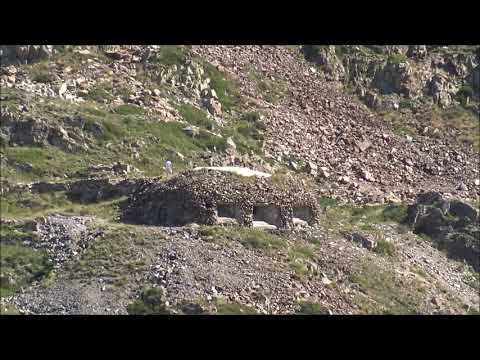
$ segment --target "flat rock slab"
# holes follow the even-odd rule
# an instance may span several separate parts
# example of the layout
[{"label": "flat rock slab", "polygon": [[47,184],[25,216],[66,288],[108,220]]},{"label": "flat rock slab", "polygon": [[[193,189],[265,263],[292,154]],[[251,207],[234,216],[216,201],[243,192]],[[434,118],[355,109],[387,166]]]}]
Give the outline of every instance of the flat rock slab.
[{"label": "flat rock slab", "polygon": [[228,172],[247,177],[255,176],[260,177],[271,177],[271,174],[250,169],[241,167],[198,167],[193,170],[196,171],[204,169],[217,171]]},{"label": "flat rock slab", "polygon": [[278,228],[274,225],[270,224],[266,222],[260,221],[253,221],[252,227],[253,226],[255,228],[271,230],[275,230]]}]

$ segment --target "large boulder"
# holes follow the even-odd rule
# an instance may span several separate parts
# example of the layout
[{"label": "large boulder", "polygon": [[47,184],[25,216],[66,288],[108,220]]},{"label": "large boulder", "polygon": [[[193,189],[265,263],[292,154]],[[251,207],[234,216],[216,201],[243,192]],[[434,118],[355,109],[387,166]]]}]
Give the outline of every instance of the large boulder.
[{"label": "large boulder", "polygon": [[479,66],[475,67],[471,73],[468,77],[468,82],[472,89],[473,89],[473,93],[476,97],[480,96],[480,64]]},{"label": "large boulder", "polygon": [[53,54],[53,49],[51,45],[16,45],[14,46],[0,46],[0,51],[1,61],[2,65],[10,65],[27,64],[37,62],[42,60],[47,59]]},{"label": "large boulder", "polygon": [[403,61],[391,61],[389,60],[381,70],[376,72],[372,82],[372,86],[380,91],[380,93],[384,95],[395,94],[399,94],[411,99],[418,97],[421,93],[423,86],[422,82],[415,76],[412,66],[407,60]]},{"label": "large boulder", "polygon": [[24,146],[42,146],[48,143],[49,128],[45,121],[28,118],[23,120],[18,120],[7,121],[3,124],[2,129],[7,135],[9,139],[9,143]]},{"label": "large boulder", "polygon": [[308,60],[313,62],[320,66],[324,72],[327,80],[338,81],[342,80],[345,76],[345,69],[341,61],[337,56],[335,46],[305,46],[303,49],[305,56]]},{"label": "large boulder", "polygon": [[478,221],[478,211],[470,205],[459,201],[451,201],[450,203],[449,212],[451,215],[462,218],[465,217],[469,219],[473,222]]},{"label": "large boulder", "polygon": [[428,90],[430,94],[433,98],[433,101],[443,108],[445,108],[452,104],[452,100],[458,89],[450,80],[446,75],[435,74],[432,78],[428,85]]},{"label": "large boulder", "polygon": [[407,210],[407,222],[414,227],[414,232],[418,234],[425,234],[431,237],[435,245],[441,249],[445,249],[450,257],[466,261],[476,269],[478,270],[480,266],[480,236],[479,215],[477,210],[468,204],[457,200],[451,200],[443,198],[441,194],[436,192],[430,192],[418,195],[416,203],[409,206]]},{"label": "large boulder", "polygon": [[407,56],[414,59],[423,60],[427,55],[427,49],[426,45],[410,45],[407,52]]}]

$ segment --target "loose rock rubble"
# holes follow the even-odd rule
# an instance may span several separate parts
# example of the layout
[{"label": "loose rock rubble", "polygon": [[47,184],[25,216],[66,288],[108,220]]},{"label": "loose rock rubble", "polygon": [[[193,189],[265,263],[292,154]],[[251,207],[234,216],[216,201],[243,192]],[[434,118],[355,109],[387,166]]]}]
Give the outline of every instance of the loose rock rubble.
[{"label": "loose rock rubble", "polygon": [[[480,195],[480,189],[473,183],[478,176],[478,170],[474,165],[480,162],[479,153],[461,143],[443,138],[418,137],[411,141],[392,132],[381,119],[309,70],[308,64],[300,61],[290,49],[278,46],[197,46],[193,51],[214,63],[219,64],[240,82],[243,93],[254,93],[254,85],[248,77],[248,69],[253,66],[267,77],[272,76],[283,77],[292,85],[284,100],[276,106],[261,102],[267,113],[266,119],[267,127],[265,150],[274,159],[281,160],[293,155],[315,164],[321,171],[321,175],[339,183],[340,187],[335,193],[342,197],[358,203],[375,202],[385,202],[386,194],[390,193],[405,201],[414,199],[415,193],[422,189],[438,189],[471,198]],[[455,189],[461,181],[467,186],[463,191]],[[375,184],[376,191],[370,187],[369,183]]]},{"label": "loose rock rubble", "polygon": [[92,230],[89,226],[94,218],[88,217],[69,217],[58,215],[38,219],[29,224],[36,235],[32,240],[27,240],[25,245],[38,249],[45,249],[49,258],[54,264],[54,268],[60,268],[67,262],[79,257],[81,254],[91,242],[102,236],[102,230],[98,229]]}]

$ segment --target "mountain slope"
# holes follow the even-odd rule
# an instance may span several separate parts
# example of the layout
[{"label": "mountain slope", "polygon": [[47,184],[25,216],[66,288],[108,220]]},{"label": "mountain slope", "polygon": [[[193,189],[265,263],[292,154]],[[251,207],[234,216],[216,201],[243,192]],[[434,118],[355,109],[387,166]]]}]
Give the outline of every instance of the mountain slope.
[{"label": "mountain slope", "polygon": [[[411,108],[389,108],[389,100],[407,95],[381,93],[393,78],[373,81],[362,66],[357,77],[352,63],[372,62],[388,67],[388,58],[397,51],[414,60],[419,51],[387,48],[351,50],[320,47],[321,55],[307,55],[305,47],[295,46],[2,46],[0,140],[1,190],[1,312],[54,314],[197,313],[326,313],[339,314],[392,313],[473,313],[478,310],[478,272],[463,252],[477,254],[478,217],[468,215],[476,211],[480,189],[478,133],[478,87],[469,72],[476,70],[472,49],[452,49],[436,55],[446,64],[472,61],[471,67],[457,66],[457,75],[444,71],[447,82],[473,85],[468,105],[449,93],[449,101],[436,104],[419,100],[433,95],[420,92]],[[164,180],[164,161],[173,160],[175,175],[197,166],[230,166],[233,154],[236,165],[274,174],[270,180],[284,187],[293,181],[312,194],[321,207],[320,223],[312,227],[270,231],[234,226],[190,226],[172,228],[123,224],[121,210],[139,185]],[[453,225],[458,232],[445,249],[438,239],[422,235],[416,222],[408,222],[407,205],[412,205],[421,191],[441,192],[444,205],[460,199],[468,216],[434,211],[423,220],[434,230]],[[374,92],[384,106],[371,106],[365,93]],[[349,88],[346,73],[365,95],[356,96]]]}]

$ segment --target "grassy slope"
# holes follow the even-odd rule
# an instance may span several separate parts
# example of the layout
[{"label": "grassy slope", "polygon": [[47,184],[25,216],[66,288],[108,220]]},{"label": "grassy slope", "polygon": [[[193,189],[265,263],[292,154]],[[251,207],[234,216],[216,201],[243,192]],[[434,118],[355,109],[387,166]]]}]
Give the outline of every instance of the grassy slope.
[{"label": "grassy slope", "polygon": [[[144,171],[144,175],[161,175],[164,159],[172,158],[178,169],[188,166],[188,160],[198,161],[198,153],[215,146],[222,151],[227,136],[233,136],[241,152],[258,151],[262,127],[257,113],[238,115],[235,110],[241,109],[241,101],[234,83],[213,67],[206,65],[206,70],[225,110],[232,112],[225,115],[229,122],[226,127],[220,127],[207,117],[205,111],[183,104],[176,105],[184,120],[205,130],[215,130],[225,135],[223,140],[202,131],[202,136],[193,140],[182,131],[183,124],[162,122],[160,118],[146,114],[141,108],[129,104],[111,108],[101,101],[110,97],[108,84],[100,84],[87,102],[77,105],[58,99],[50,99],[42,104],[35,104],[37,112],[53,123],[76,112],[87,118],[87,124],[100,124],[105,132],[104,137],[95,141],[87,152],[69,153],[54,147],[6,147],[5,152],[9,160],[33,165],[33,172],[21,171],[10,165],[2,169],[2,177],[14,182],[79,176],[91,164],[124,161]],[[86,281],[101,275],[111,286],[123,286],[127,274],[148,265],[148,260],[138,258],[138,252],[159,237],[143,227],[121,225],[115,222],[119,199],[98,204],[84,205],[71,203],[62,192],[51,194],[9,194],[2,199],[2,217],[26,220],[52,212],[84,215],[89,214],[96,215],[107,231],[105,240],[92,246],[78,263],[72,264],[72,274]],[[358,273],[349,280],[358,284],[368,298],[356,298],[362,310],[368,313],[410,313],[418,310],[420,290],[414,287],[410,295],[405,293],[395,276],[370,264],[359,264]],[[274,250],[285,251],[287,262],[301,280],[311,276],[306,264],[314,258],[317,244],[297,244],[280,236],[251,229],[214,227],[202,229],[204,240],[226,245],[232,240],[267,254]],[[322,205],[328,208],[322,219],[323,230],[336,238],[341,230],[359,231],[381,237],[382,233],[377,226],[385,223],[396,226],[404,215],[405,208],[366,207],[354,208],[340,205],[329,200],[321,200]],[[2,296],[30,283],[41,274],[48,274],[48,264],[44,264],[44,254],[27,249],[19,241],[6,245],[2,244],[2,263],[21,275],[16,287],[2,290]],[[166,47],[157,61],[161,64],[182,64],[186,51],[174,47]],[[255,73],[259,88],[268,91],[272,97],[269,101],[274,102],[282,97],[282,86],[271,80],[261,78]],[[140,159],[133,159],[125,142],[136,143],[140,138],[145,144],[140,153]],[[241,313],[249,310],[235,304],[219,304],[219,313]],[[395,250],[388,244],[380,242],[379,255],[395,261]],[[301,308],[300,313],[326,313],[325,307],[318,304],[307,304]],[[28,96],[20,91],[6,90],[16,94],[18,98],[11,100],[5,105],[13,109]],[[62,60],[71,66],[81,68],[81,64],[67,53]],[[44,65],[39,65],[36,74],[48,72]],[[175,156],[175,151],[187,156],[184,161]],[[148,75],[142,74],[149,83],[153,81]],[[52,81],[44,74],[44,81]]]},{"label": "grassy slope", "polygon": [[[200,135],[193,138],[184,133],[182,129],[186,125],[178,122],[164,122],[160,115],[147,114],[144,109],[135,105],[121,105],[116,107],[104,104],[103,100],[111,100],[113,91],[118,92],[119,86],[114,87],[108,82],[99,84],[89,95],[86,102],[78,104],[56,98],[47,98],[41,103],[36,101],[26,92],[16,89],[5,89],[1,92],[9,97],[1,106],[14,112],[21,103],[29,103],[32,116],[44,119],[51,125],[60,126],[65,116],[77,114],[86,119],[84,132],[88,134],[88,129],[96,126],[102,129],[104,135],[88,143],[89,150],[71,153],[52,146],[38,147],[5,147],[4,152],[10,162],[2,170],[2,178],[15,182],[37,181],[68,177],[73,178],[84,173],[89,165],[122,161],[135,166],[149,176],[162,175],[164,162],[167,158],[172,160],[178,170],[188,167],[190,163],[203,163],[198,154],[206,150],[223,152],[226,148],[226,138],[232,136],[241,154],[252,151],[259,153],[259,141],[263,140],[259,132],[258,117],[234,115],[242,101],[235,82],[209,64],[201,61],[222,104],[228,124],[223,128],[208,117],[206,111],[187,104],[175,104],[184,121],[200,127]],[[188,51],[182,48],[166,46],[153,61],[159,66],[182,65]],[[80,71],[85,66],[66,51],[55,60]],[[51,64],[41,63],[27,66],[27,70],[33,75],[44,72],[51,73]],[[149,74],[140,73],[138,77],[147,85],[159,86]],[[145,144],[138,150],[139,158],[133,158],[133,147],[140,141]],[[32,165],[32,171],[21,170],[22,164]],[[212,134],[206,130],[212,130],[223,135],[223,139]],[[180,158],[177,153],[182,154],[185,158]],[[101,57],[95,56],[97,60],[102,61]]]}]

